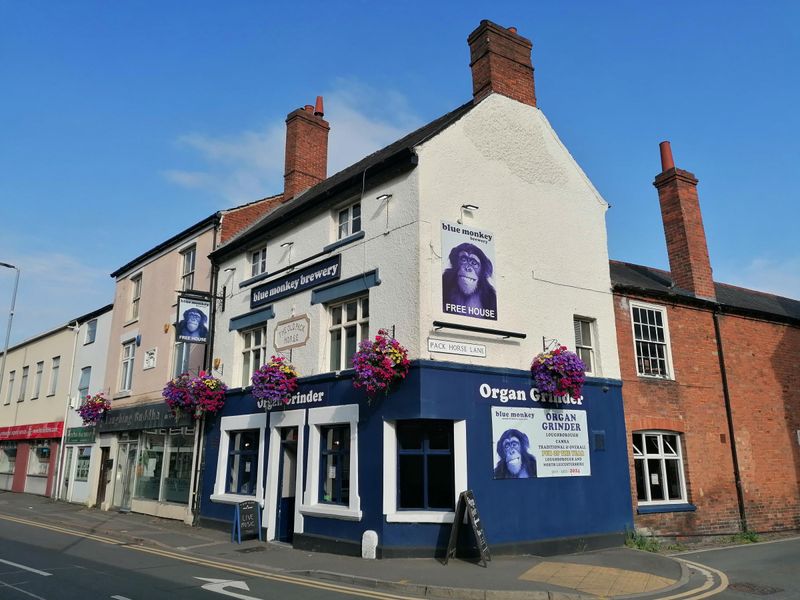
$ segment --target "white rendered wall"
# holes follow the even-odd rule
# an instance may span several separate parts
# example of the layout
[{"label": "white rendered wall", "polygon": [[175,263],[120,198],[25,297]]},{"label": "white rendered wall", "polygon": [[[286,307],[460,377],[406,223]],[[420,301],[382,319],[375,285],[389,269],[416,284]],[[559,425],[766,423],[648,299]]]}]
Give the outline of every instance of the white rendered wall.
[{"label": "white rendered wall", "polygon": [[[425,344],[422,357],[520,369],[529,368],[532,357],[542,350],[542,337],[557,340],[574,350],[573,314],[596,319],[597,352],[601,365],[598,375],[615,378],[619,375],[605,223],[607,205],[561,143],[540,110],[494,93],[453,125],[417,149],[420,160],[417,171],[420,183],[420,234],[419,238],[421,290],[420,329],[424,344],[427,336],[482,344],[488,346],[486,359],[428,353]],[[495,279],[498,301],[498,320],[494,321],[442,313],[441,274],[448,257],[442,257],[441,221],[456,223],[462,203],[478,205],[480,210],[465,214],[463,224],[495,234]],[[526,333],[526,340],[506,340],[481,334],[467,335],[449,329],[433,333],[431,323],[435,320]]]}]

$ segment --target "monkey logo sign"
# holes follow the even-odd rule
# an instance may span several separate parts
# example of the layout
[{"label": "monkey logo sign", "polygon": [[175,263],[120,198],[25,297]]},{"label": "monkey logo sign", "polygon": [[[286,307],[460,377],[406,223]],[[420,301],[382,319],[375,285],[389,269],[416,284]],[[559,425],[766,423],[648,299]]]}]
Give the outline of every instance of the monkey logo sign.
[{"label": "monkey logo sign", "polygon": [[494,251],[493,234],[461,225],[442,222],[443,275],[442,281],[443,312],[483,319],[497,320],[497,301],[494,283]]}]

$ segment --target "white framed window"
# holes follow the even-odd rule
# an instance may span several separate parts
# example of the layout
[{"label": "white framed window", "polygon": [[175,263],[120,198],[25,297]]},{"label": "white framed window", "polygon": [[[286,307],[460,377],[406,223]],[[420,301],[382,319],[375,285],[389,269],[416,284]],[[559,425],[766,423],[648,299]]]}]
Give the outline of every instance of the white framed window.
[{"label": "white framed window", "polygon": [[672,378],[671,361],[671,355],[666,311],[664,307],[653,305],[631,302],[631,308],[632,322],[637,371],[638,375],[648,377]]},{"label": "white framed window", "polygon": [[267,325],[262,325],[256,328],[240,331],[242,342],[242,379],[241,386],[244,387],[251,385],[251,377],[254,371],[260,368],[267,361]]},{"label": "white framed window", "polygon": [[79,405],[89,394],[92,366],[81,368],[81,371],[77,391]]},{"label": "white framed window", "polygon": [[85,337],[84,342],[84,346],[95,342],[96,337],[97,325],[97,319],[93,319],[87,323]]},{"label": "white framed window", "polygon": [[174,351],[173,372],[173,378],[180,376],[182,374],[190,371],[190,352],[193,344],[179,341],[175,343]]},{"label": "white framed window", "polygon": [[142,286],[142,275],[140,274],[130,278],[131,288],[130,321],[138,319],[139,315]]},{"label": "white framed window", "polygon": [[27,384],[29,372],[29,366],[24,366],[22,372],[18,402],[22,402],[24,401],[27,389]]},{"label": "white framed window", "polygon": [[196,247],[194,245],[180,252],[181,258],[181,290],[185,291],[194,289],[195,264],[196,260]]},{"label": "white framed window", "polygon": [[51,456],[49,443],[45,441],[29,443],[30,449],[28,459],[27,474],[37,476],[47,476],[49,471],[50,461]]},{"label": "white framed window", "polygon": [[4,404],[10,404],[13,397],[13,389],[15,381],[16,374],[15,370],[11,370],[9,373],[6,398]]},{"label": "white framed window", "polygon": [[34,377],[33,389],[32,390],[31,399],[35,399],[39,397],[41,388],[42,376],[43,378],[44,361],[40,361],[36,363],[36,369]]},{"label": "white framed window", "polygon": [[338,371],[343,369],[352,368],[352,358],[357,349],[358,343],[369,337],[369,296],[362,296],[342,302],[329,305],[330,320],[331,324],[329,328],[330,360],[329,366],[331,371]]},{"label": "white framed window", "polygon": [[678,433],[659,431],[642,431],[631,434],[638,504],[643,505],[688,503],[685,481],[680,437]]},{"label": "white framed window", "polygon": [[75,481],[82,482],[88,481],[90,463],[92,446],[83,446],[78,448],[75,471]]},{"label": "white framed window", "polygon": [[55,395],[58,384],[58,380],[60,367],[60,356],[52,357],[51,366],[51,373],[49,385],[48,390],[48,396]]},{"label": "white framed window", "polygon": [[130,342],[123,343],[122,348],[120,378],[120,386],[119,391],[126,392],[131,390],[133,372],[135,357],[135,351],[136,345],[134,340],[128,341]]},{"label": "white framed window", "polygon": [[0,473],[9,474],[13,474],[15,471],[15,467],[17,451],[17,441],[2,441],[0,444]]},{"label": "white framed window", "polygon": [[265,453],[258,450],[264,448],[267,416],[264,412],[238,416],[222,417],[220,421],[220,441],[216,474],[213,492],[211,496],[212,502],[233,504],[246,500],[256,500],[263,505],[264,495],[264,482],[263,478]]},{"label": "white framed window", "polygon": [[593,374],[596,370],[594,351],[594,332],[596,321],[593,319],[575,316],[573,320],[575,339],[575,343],[576,353],[586,366],[586,374]]},{"label": "white framed window", "polygon": [[338,234],[338,239],[342,239],[361,231],[361,206],[359,201],[347,207],[339,210],[337,214]]},{"label": "white framed window", "polygon": [[307,420],[309,427],[308,469],[301,513],[351,520],[360,520],[362,516],[358,483],[358,428],[359,408],[357,404],[309,409]]},{"label": "white framed window", "polygon": [[384,421],[384,454],[383,509],[387,522],[453,523],[454,509],[460,493],[468,489],[467,464],[466,421],[413,420],[409,421]]},{"label": "white framed window", "polygon": [[252,277],[266,273],[267,269],[267,250],[266,245],[250,252],[251,276]]}]

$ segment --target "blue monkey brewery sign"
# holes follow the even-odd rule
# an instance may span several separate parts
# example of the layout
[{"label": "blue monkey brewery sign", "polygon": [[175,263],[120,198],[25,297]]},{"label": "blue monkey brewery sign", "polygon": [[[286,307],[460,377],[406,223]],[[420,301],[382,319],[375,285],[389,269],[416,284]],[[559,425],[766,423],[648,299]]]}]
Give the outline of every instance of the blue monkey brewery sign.
[{"label": "blue monkey brewery sign", "polygon": [[495,257],[493,235],[488,232],[457,224],[442,222],[442,252],[443,262],[442,287],[443,313],[458,315],[482,319],[497,320],[497,298],[495,286],[494,265]]}]

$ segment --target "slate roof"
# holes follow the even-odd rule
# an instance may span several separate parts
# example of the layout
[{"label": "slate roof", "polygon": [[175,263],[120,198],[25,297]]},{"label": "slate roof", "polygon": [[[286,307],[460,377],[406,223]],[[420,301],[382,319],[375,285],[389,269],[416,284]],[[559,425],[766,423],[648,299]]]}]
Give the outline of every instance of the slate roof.
[{"label": "slate roof", "polygon": [[231,240],[211,254],[212,259],[216,260],[235,251],[262,233],[266,229],[292,217],[327,198],[355,184],[361,185],[366,170],[368,177],[382,170],[405,162],[413,167],[416,159],[413,148],[438,134],[465,115],[475,106],[471,100],[454,110],[438,118],[326,179],[268,213],[244,232]]},{"label": "slate roof", "polygon": [[[800,301],[789,298],[716,282],[715,287],[717,299],[716,303],[722,311],[770,318],[795,324],[800,324]],[[612,260],[610,264],[611,283],[615,291],[625,291],[671,299],[677,302],[697,303],[710,305],[714,303],[695,297],[691,292],[673,286],[670,273],[659,269]]]}]

